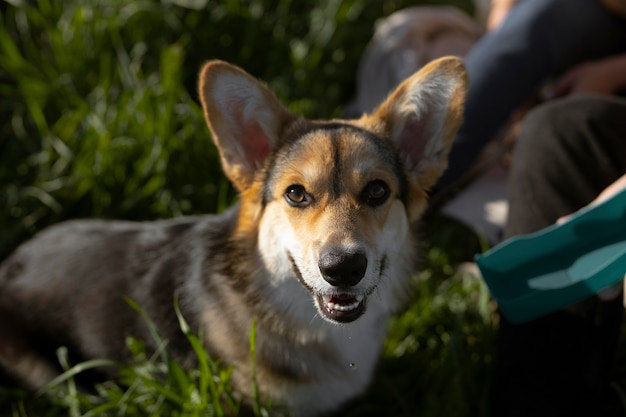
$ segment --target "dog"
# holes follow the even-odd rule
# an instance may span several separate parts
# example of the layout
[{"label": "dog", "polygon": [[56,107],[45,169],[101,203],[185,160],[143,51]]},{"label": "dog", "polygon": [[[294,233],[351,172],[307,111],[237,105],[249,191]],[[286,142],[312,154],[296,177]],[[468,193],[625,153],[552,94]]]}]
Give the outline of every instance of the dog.
[{"label": "dog", "polygon": [[144,319],[128,305],[126,297],[138,304],[158,327],[173,357],[185,366],[194,366],[194,353],[181,330],[174,306],[176,297],[181,315],[201,336],[208,353],[232,369],[231,383],[245,405],[255,397],[250,352],[250,331],[255,322],[256,344],[255,380],[260,397],[285,407],[290,415],[307,416],[329,412],[366,391],[384,341],[387,319],[403,305],[417,261],[417,225],[427,206],[428,191],[446,168],[448,152],[462,118],[468,76],[460,59],[447,56],[431,63],[399,85],[376,110],[355,120],[310,121],[289,111],[265,85],[238,67],[222,61],[208,61],[199,75],[199,96],[210,132],[219,152],[223,171],[239,193],[239,201],[221,214],[145,222],[73,220],[49,227],[22,245],[0,266],[0,365],[4,372],[26,386],[36,390],[60,373],[54,359],[55,349],[63,345],[78,359],[107,358],[123,362],[131,359],[124,341],[129,334],[144,341],[151,350],[157,348]]}]

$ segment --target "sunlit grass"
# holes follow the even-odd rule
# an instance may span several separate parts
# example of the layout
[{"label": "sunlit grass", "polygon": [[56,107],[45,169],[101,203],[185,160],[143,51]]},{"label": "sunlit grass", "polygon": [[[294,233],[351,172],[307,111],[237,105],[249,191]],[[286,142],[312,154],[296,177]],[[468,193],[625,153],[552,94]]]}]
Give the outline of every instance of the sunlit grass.
[{"label": "sunlit grass", "polygon": [[[127,347],[131,352],[134,359],[130,364],[122,364],[102,359],[93,360],[73,365],[69,363],[67,348],[58,348],[57,356],[64,372],[36,393],[31,394],[19,391],[0,391],[0,409],[9,408],[15,417],[39,416],[42,409],[54,410],[50,415],[77,417],[116,416],[188,416],[193,417],[214,416],[218,417],[241,415],[242,404],[233,391],[230,382],[231,368],[227,368],[209,356],[198,336],[191,331],[187,323],[176,306],[180,327],[187,339],[191,350],[195,353],[197,366],[192,369],[184,368],[169,355],[167,342],[161,338],[157,326],[132,299],[127,302],[144,318],[158,347],[155,352],[147,352],[143,341],[127,337]],[[91,387],[80,386],[76,379],[85,371],[97,370],[101,367],[114,368],[119,375],[117,379],[98,383]],[[251,415],[258,416],[269,415],[265,405],[258,400]],[[254,341],[254,326],[251,330],[251,341]]]}]

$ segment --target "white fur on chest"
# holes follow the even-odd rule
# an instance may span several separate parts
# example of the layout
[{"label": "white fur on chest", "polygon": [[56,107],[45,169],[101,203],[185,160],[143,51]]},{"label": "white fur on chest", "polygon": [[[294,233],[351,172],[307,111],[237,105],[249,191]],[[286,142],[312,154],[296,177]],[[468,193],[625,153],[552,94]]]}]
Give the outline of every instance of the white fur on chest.
[{"label": "white fur on chest", "polygon": [[373,311],[369,311],[365,316],[353,323],[336,325],[326,322],[321,319],[325,341],[336,355],[335,360],[329,363],[326,358],[312,357],[307,365],[315,376],[313,382],[291,387],[285,392],[287,402],[296,417],[313,416],[336,408],[346,401],[361,394],[367,389],[380,353],[386,333],[386,325],[387,315],[381,312],[379,308],[372,306]]}]

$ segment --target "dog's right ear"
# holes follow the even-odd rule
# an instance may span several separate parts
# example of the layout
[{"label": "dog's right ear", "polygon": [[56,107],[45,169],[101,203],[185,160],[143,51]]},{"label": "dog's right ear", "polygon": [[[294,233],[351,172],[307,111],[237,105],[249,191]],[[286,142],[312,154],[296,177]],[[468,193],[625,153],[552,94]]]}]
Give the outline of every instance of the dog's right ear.
[{"label": "dog's right ear", "polygon": [[206,63],[199,76],[199,94],[207,123],[220,154],[224,172],[239,191],[249,188],[257,171],[278,141],[282,131],[296,116],[284,107],[272,92],[264,85],[243,70],[225,62],[216,60]]}]

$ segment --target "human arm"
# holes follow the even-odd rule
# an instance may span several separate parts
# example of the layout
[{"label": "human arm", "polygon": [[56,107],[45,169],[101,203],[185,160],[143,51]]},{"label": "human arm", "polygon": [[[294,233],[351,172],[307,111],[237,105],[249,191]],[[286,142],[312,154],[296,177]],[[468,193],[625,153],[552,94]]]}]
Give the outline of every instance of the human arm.
[{"label": "human arm", "polygon": [[[622,190],[626,189],[626,174],[625,174],[600,193],[599,196],[590,204],[598,204],[608,199]],[[597,294],[601,299],[607,301],[613,299],[619,295],[623,288],[623,284],[617,284],[603,289]]]},{"label": "human arm", "polygon": [[[599,204],[615,195],[626,188],[626,173],[624,175],[611,184],[600,193],[589,205],[594,205]],[[621,293],[623,285],[621,282],[603,289],[598,292],[598,295],[601,300],[608,301],[613,299]],[[564,223],[571,215],[558,218],[557,223]]]},{"label": "human arm", "polygon": [[593,200],[591,204],[598,204],[606,200],[615,195],[626,188],[626,174],[625,174],[610,185],[601,192],[595,200]]},{"label": "human arm", "polygon": [[487,30],[492,30],[498,27],[502,22],[510,10],[517,1],[518,0],[492,0],[491,4],[487,18]]},{"label": "human arm", "polygon": [[[589,203],[589,206],[599,204],[607,200],[618,193],[626,188],[626,174],[625,174],[619,178],[603,190],[594,200]],[[557,221],[559,224],[564,222],[570,218],[571,214],[559,218]]]}]

